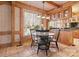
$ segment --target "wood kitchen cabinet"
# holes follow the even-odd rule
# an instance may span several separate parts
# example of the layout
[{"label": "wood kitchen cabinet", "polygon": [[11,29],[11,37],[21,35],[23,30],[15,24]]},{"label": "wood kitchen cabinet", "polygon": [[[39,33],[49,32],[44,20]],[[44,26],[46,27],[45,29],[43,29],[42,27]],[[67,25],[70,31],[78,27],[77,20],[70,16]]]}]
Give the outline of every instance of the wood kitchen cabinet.
[{"label": "wood kitchen cabinet", "polygon": [[74,42],[76,39],[79,40],[79,29],[71,29],[67,30],[61,30],[60,34],[59,41],[60,42],[63,44],[68,45],[75,45]]},{"label": "wood kitchen cabinet", "polygon": [[59,42],[61,42],[63,44],[68,45],[72,45],[73,42],[72,31],[67,30],[69,31],[64,31],[64,30],[60,32]]}]

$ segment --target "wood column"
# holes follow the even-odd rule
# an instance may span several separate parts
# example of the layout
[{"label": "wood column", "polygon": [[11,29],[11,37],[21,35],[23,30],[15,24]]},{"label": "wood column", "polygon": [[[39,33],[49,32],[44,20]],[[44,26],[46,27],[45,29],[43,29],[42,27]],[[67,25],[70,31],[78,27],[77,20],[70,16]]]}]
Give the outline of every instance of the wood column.
[{"label": "wood column", "polygon": [[14,3],[12,1],[11,10],[11,17],[12,15],[11,24],[11,29],[12,31],[11,36],[12,46],[15,46],[15,12]]},{"label": "wood column", "polygon": [[24,26],[23,28],[24,22],[24,15],[23,8],[20,8],[20,44],[23,45],[23,38]]},{"label": "wood column", "polygon": [[72,7],[70,5],[69,12],[69,17],[72,17]]}]

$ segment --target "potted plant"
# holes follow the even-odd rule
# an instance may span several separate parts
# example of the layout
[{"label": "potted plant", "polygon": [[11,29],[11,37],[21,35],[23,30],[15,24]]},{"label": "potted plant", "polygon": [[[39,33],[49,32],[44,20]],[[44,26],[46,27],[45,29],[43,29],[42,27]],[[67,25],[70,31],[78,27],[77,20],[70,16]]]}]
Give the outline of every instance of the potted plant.
[{"label": "potted plant", "polygon": [[33,28],[36,30],[37,30],[41,27],[38,25],[37,25]]}]

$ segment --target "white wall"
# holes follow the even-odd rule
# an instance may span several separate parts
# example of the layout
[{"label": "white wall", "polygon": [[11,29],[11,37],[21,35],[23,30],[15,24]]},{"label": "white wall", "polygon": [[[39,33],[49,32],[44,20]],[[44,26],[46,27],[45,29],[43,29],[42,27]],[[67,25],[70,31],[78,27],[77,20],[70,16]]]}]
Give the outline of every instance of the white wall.
[{"label": "white wall", "polygon": [[[9,31],[11,31],[11,7],[8,5],[0,5],[0,32]],[[0,44],[10,43],[11,41],[11,35],[4,35],[0,36]]]},{"label": "white wall", "polygon": [[15,34],[15,42],[19,42],[20,40],[20,35],[19,34]]},{"label": "white wall", "polygon": [[[15,8],[15,31],[20,31],[20,8],[16,7]],[[15,42],[21,41],[20,40],[20,36],[21,35],[17,34],[15,36]]]},{"label": "white wall", "polygon": [[2,35],[4,36],[0,36],[0,44],[12,43],[11,42],[11,35]]},{"label": "white wall", "polygon": [[0,5],[0,31],[11,31],[11,7],[8,5]]},{"label": "white wall", "polygon": [[[11,31],[11,6],[7,5],[0,5],[0,32],[9,31]],[[19,31],[20,29],[19,25],[20,27],[20,20],[19,22],[20,18],[20,9],[16,7],[15,10],[15,31]],[[0,44],[12,43],[11,42],[11,35],[1,35],[0,38]],[[15,36],[16,41],[15,39],[16,42],[19,41],[20,37],[17,33]]]},{"label": "white wall", "polygon": [[19,31],[20,29],[20,8],[16,7],[15,8],[15,31]]}]

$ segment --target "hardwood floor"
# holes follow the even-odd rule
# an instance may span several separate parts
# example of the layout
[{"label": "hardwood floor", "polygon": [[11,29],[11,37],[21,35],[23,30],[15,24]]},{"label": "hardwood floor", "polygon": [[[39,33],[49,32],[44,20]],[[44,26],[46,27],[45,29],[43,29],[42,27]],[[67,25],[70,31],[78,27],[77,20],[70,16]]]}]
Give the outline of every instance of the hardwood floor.
[{"label": "hardwood floor", "polygon": [[[2,48],[0,50],[0,56],[3,57],[47,57],[47,56],[46,56],[44,51],[40,51],[38,55],[37,54],[37,47],[31,47],[29,46],[29,42],[27,43],[22,46],[15,47],[17,46],[12,47]],[[59,47],[60,49],[58,52],[56,48],[50,48],[50,51],[48,52],[48,57],[64,57],[65,56],[66,57],[70,56],[69,57],[79,56],[79,46],[67,46],[59,43]]]}]

